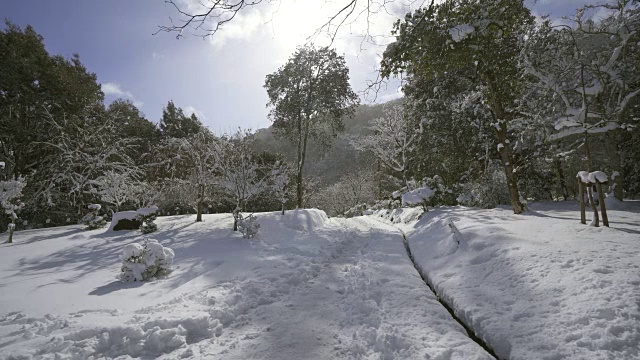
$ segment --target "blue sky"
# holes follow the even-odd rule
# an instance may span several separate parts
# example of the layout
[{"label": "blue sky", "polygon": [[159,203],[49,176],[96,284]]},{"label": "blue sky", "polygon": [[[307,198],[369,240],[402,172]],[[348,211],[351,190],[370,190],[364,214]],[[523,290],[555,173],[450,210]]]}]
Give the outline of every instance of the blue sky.
[{"label": "blue sky", "polygon": [[[32,25],[44,38],[49,53],[69,56],[76,52],[90,71],[96,73],[109,102],[120,96],[134,101],[150,120],[156,122],[160,119],[162,108],[170,100],[189,112],[195,112],[208,127],[217,132],[228,132],[238,127],[258,129],[269,126],[266,107],[267,97],[262,86],[266,75],[277,70],[291,54],[335,8],[321,0],[283,0],[279,8],[266,6],[246,11],[211,41],[188,35],[176,41],[175,34],[163,33],[152,35],[160,25],[167,25],[170,17],[177,17],[174,7],[161,0],[111,0],[107,1],[85,0],[22,0],[0,2],[0,14],[18,25]],[[350,71],[352,85],[356,91],[363,90],[367,81],[375,78],[375,67],[385,44],[374,45],[362,42],[357,35],[363,31],[364,24],[355,22],[342,32],[335,44],[339,53],[345,54]],[[587,1],[581,0],[528,0],[535,14],[550,14],[555,17],[574,14],[575,8]],[[377,34],[389,34],[394,16],[377,19],[371,31]],[[398,96],[396,81],[378,95],[378,99],[386,100]],[[404,13],[407,7],[397,6],[390,11],[396,15]],[[184,7],[197,6],[190,0],[179,0]]]}]

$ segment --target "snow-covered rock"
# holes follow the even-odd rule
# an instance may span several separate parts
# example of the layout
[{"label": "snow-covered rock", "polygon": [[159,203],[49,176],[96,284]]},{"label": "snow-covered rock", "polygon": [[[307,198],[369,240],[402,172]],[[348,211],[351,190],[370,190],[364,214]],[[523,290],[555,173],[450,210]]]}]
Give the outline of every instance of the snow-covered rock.
[{"label": "snow-covered rock", "polygon": [[[142,223],[139,218],[139,215],[137,211],[121,211],[113,214],[111,223],[108,231],[129,230],[138,229]],[[122,223],[119,225],[117,224]]]}]

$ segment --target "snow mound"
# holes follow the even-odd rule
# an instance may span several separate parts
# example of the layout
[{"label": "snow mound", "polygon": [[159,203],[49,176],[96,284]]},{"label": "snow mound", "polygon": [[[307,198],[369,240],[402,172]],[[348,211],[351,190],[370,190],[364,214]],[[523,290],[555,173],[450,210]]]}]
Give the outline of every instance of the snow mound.
[{"label": "snow mound", "polygon": [[615,225],[611,228],[584,228],[576,219],[575,203],[534,204],[535,212],[532,216],[513,215],[508,209],[479,210],[460,207],[437,209],[428,213],[419,221],[403,225],[411,251],[419,268],[431,280],[442,299],[453,307],[456,314],[493,348],[500,358],[517,359],[637,359],[640,354],[640,310],[635,304],[640,294],[637,258],[640,253],[638,211],[609,211],[609,217]]},{"label": "snow mound", "polygon": [[42,353],[51,355],[55,358],[68,358],[72,359],[89,358],[154,358],[171,353],[190,344],[215,337],[220,335],[222,328],[219,320],[206,316],[201,317],[170,320],[154,320],[135,326],[121,326],[110,328],[95,328],[82,330],[62,336],[55,336],[38,351]]},{"label": "snow mound", "polygon": [[264,214],[267,216],[261,216],[261,222],[262,219],[280,222],[283,226],[287,228],[304,232],[313,232],[325,226],[325,225],[328,220],[328,216],[324,211],[316,209],[297,209],[286,211],[283,216],[279,213],[269,214]]}]

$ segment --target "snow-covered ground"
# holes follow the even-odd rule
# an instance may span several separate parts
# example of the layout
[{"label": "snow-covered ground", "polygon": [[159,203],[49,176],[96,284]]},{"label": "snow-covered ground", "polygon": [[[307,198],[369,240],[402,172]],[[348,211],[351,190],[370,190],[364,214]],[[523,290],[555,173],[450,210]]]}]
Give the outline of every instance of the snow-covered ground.
[{"label": "snow-covered ground", "polygon": [[[13,244],[0,244],[0,359],[131,358],[306,359],[487,359],[493,358],[466,335],[420,278],[402,243],[403,231],[418,267],[458,316],[503,359],[640,359],[640,202],[630,202],[625,209],[609,211],[611,228],[581,226],[576,202],[533,205],[526,215],[513,215],[509,209],[482,210],[459,207],[435,209],[423,215],[415,208],[351,219],[329,219],[319,210],[288,211],[284,217],[276,213],[257,214],[261,227],[259,236],[251,241],[232,231],[232,218],[230,214],[206,215],[202,223],[194,223],[194,216],[159,217],[159,231],[148,236],[136,232],[87,231],[78,226],[16,232]],[[117,279],[123,246],[150,237],[175,250],[174,271],[166,278],[148,282],[123,283]]]},{"label": "snow-covered ground", "polygon": [[426,213],[419,221],[417,209],[405,209],[389,214],[378,213],[404,231],[417,264],[443,298],[495,351],[502,359],[640,359],[640,202],[626,203],[626,211],[609,210],[610,227],[595,228],[580,224],[577,202],[534,204],[526,215],[514,215],[510,209],[481,210],[458,207],[438,209]]},{"label": "snow-covered ground", "polygon": [[[248,240],[233,232],[231,214],[205,215],[203,223],[194,223],[195,216],[162,217],[157,220],[160,231],[146,236],[136,231],[111,232],[104,229],[88,231],[78,226],[16,232],[13,243],[0,245],[0,358],[34,358],[53,359],[120,358],[307,359],[492,359],[487,353],[467,336],[463,328],[451,318],[423,282],[407,256],[398,230],[373,218],[327,219],[323,212],[315,210],[289,211],[284,217],[276,213],[258,214],[261,229],[258,238]],[[116,278],[120,268],[119,255],[126,244],[140,242],[148,236],[175,250],[174,271],[166,278],[148,282],[123,283]]]}]

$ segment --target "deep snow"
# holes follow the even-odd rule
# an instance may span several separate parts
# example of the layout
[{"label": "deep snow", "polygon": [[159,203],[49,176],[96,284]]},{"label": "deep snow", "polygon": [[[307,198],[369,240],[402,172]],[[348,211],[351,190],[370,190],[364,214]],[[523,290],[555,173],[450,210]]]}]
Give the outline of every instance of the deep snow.
[{"label": "deep snow", "polygon": [[390,213],[378,212],[376,217],[395,222],[397,227],[405,232],[413,255],[419,268],[430,279],[437,291],[462,319],[504,359],[640,359],[640,202],[625,202],[624,211],[609,210],[610,227],[593,228],[579,223],[579,208],[576,202],[531,205],[531,211],[523,215],[515,215],[508,209],[483,210],[460,207],[436,209],[425,214],[417,221],[417,209],[404,209]]},{"label": "deep snow", "polygon": [[[625,202],[609,210],[611,228],[595,228],[580,224],[577,202],[531,205],[531,212],[514,216],[509,209],[480,210],[461,207],[441,208],[423,214],[420,208],[404,209],[351,219],[329,219],[319,210],[288,211],[284,217],[277,213],[258,214],[260,234],[250,241],[231,231],[233,222],[231,214],[205,215],[202,223],[194,223],[194,216],[159,217],[159,231],[146,236],[137,231],[112,232],[104,229],[88,231],[76,226],[16,232],[13,244],[0,245],[0,358],[97,358],[336,359],[492,359],[449,315],[419,277],[415,264],[457,315],[503,359],[639,359],[640,352],[640,202]],[[123,246],[152,237],[175,251],[174,270],[168,277],[149,282],[124,283],[117,279]],[[404,231],[416,264],[409,260],[401,239]]]},{"label": "deep snow", "polygon": [[[288,211],[284,217],[277,213],[257,214],[261,229],[257,238],[250,241],[231,231],[233,220],[231,214],[205,215],[203,223],[194,223],[195,216],[162,217],[157,220],[159,232],[144,236],[137,231],[112,232],[104,229],[89,231],[77,226],[17,232],[13,244],[0,245],[0,358],[23,356],[37,358],[120,358],[313,359],[491,359],[486,352],[468,338],[462,327],[453,320],[424,284],[407,256],[398,230],[371,218],[329,219],[320,210]],[[124,245],[152,238],[175,251],[174,270],[168,277],[150,282],[123,283],[117,279],[121,263],[120,258]]]}]

